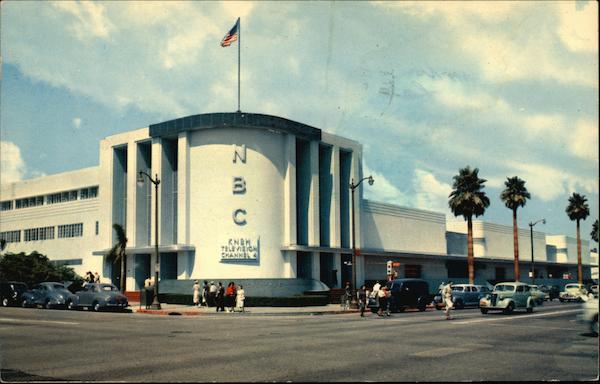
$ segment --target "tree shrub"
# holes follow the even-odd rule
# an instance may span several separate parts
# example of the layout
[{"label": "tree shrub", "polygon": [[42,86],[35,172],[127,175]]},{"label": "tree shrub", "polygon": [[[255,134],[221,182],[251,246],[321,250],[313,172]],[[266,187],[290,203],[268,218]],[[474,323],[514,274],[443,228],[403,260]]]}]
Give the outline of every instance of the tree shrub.
[{"label": "tree shrub", "polygon": [[47,256],[46,256],[35,251],[29,254],[22,252],[17,254],[11,253],[3,255],[0,259],[0,280],[25,282],[29,287],[47,281],[55,281],[59,282],[66,281],[78,281],[83,279],[76,274],[72,268],[62,265],[55,265],[51,263]]}]

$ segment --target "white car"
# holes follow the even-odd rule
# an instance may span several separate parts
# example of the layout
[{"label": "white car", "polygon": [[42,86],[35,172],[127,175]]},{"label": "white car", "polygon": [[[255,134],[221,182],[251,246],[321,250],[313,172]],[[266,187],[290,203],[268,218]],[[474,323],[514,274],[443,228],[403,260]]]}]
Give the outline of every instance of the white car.
[{"label": "white car", "polygon": [[572,301],[583,302],[587,295],[587,291],[584,285],[576,283],[570,283],[565,285],[564,291],[560,292],[559,297],[560,302],[568,301]]},{"label": "white car", "polygon": [[594,297],[594,295],[590,293],[589,295],[584,298],[585,303],[584,306],[584,312],[576,317],[579,323],[583,323],[588,325],[590,330],[593,334],[598,335],[598,327],[599,307],[599,303],[598,299]]}]

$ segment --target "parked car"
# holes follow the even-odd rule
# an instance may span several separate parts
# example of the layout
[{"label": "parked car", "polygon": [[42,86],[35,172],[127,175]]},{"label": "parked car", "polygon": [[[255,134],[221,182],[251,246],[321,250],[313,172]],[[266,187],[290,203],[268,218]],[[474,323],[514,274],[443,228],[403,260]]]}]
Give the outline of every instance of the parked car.
[{"label": "parked car", "polygon": [[[492,291],[484,285],[462,284],[452,285],[452,300],[456,309],[461,309],[467,306],[478,306],[481,298]],[[446,307],[440,291],[434,298],[433,303],[436,309],[440,310]]]},{"label": "parked car", "polygon": [[23,292],[27,291],[27,286],[24,282],[8,281],[2,281],[0,284],[0,299],[2,306],[6,307],[10,305],[19,305],[21,302],[21,296]]},{"label": "parked car", "polygon": [[578,315],[577,318],[578,323],[586,324],[591,332],[597,336],[598,334],[599,303],[596,297],[594,297],[593,293],[589,293],[583,300],[585,301],[584,308],[584,312]]},{"label": "parked car", "polygon": [[518,308],[525,308],[528,313],[532,312],[535,305],[534,299],[531,295],[530,289],[527,284],[519,282],[506,282],[502,283],[496,284],[492,293],[487,295],[480,300],[479,306],[482,314],[487,314],[489,310],[501,310],[505,313],[509,314]]},{"label": "parked car", "polygon": [[531,294],[534,300],[536,305],[543,305],[543,304],[546,299],[546,294],[542,291],[539,289],[537,285],[529,285]]},{"label": "parked car", "polygon": [[564,291],[560,292],[559,297],[560,302],[571,301],[583,302],[586,295],[587,297],[587,291],[584,285],[576,283],[570,283],[565,285]]},{"label": "parked car", "polygon": [[76,296],[66,289],[62,283],[54,282],[44,282],[33,287],[33,289],[24,292],[21,297],[21,305],[24,307],[28,307],[40,305],[47,309],[50,309],[54,307],[60,307],[67,308],[76,298]]},{"label": "parked car", "polygon": [[421,311],[425,311],[427,305],[431,301],[431,297],[429,294],[429,288],[428,284],[425,280],[412,278],[405,278],[403,279],[396,279],[388,282],[387,286],[391,293],[390,308],[392,312],[399,312],[403,311],[407,308],[417,308]]},{"label": "parked car", "polygon": [[74,309],[84,307],[88,307],[96,311],[107,308],[124,309],[129,305],[126,297],[119,291],[117,287],[112,284],[102,283],[89,283],[84,285],[82,290],[79,291],[75,294],[76,298],[71,304],[70,309]]},{"label": "parked car", "polygon": [[548,286],[544,285],[540,285],[540,290],[546,294],[545,300],[547,300],[551,301],[554,299],[559,298],[560,288],[556,285]]},{"label": "parked car", "polygon": [[592,284],[589,291],[593,294],[595,298],[598,298],[598,285],[596,284],[593,285]]}]

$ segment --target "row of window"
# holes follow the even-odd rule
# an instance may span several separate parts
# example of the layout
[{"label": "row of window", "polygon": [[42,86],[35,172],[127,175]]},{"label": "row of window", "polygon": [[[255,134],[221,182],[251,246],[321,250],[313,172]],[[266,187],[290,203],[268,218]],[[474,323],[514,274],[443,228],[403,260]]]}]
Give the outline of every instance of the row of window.
[{"label": "row of window", "polygon": [[[51,194],[22,198],[14,200],[14,209],[19,209],[44,205],[45,204],[52,204],[93,198],[98,197],[98,186],[88,187],[69,191],[65,191]],[[0,204],[0,210],[3,211],[13,210],[13,200],[3,201]]]},{"label": "row of window", "polygon": [[[47,240],[55,238],[55,226],[50,226],[48,227],[44,227],[24,229],[23,232],[23,241],[27,242],[30,241]],[[83,222],[74,224],[58,225],[58,238],[70,238],[83,236]],[[8,243],[12,243],[21,242],[21,230],[10,231],[0,232],[0,239],[4,240]],[[98,235],[98,222],[96,222],[96,235]]]}]

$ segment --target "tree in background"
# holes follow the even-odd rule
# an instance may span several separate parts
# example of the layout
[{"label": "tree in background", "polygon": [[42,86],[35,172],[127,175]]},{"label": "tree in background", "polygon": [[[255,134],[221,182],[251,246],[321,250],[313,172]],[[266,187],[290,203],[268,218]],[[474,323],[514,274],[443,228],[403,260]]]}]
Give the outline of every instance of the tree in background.
[{"label": "tree in background", "polygon": [[22,252],[17,254],[9,253],[5,254],[0,260],[0,280],[18,281],[26,283],[29,287],[47,281],[63,282],[64,281],[79,281],[83,279],[74,272],[72,268],[62,265],[53,265],[47,257],[35,251],[29,254],[26,254]]},{"label": "tree in background", "polygon": [[459,170],[459,174],[453,177],[453,190],[449,196],[449,207],[456,217],[462,215],[467,222],[467,227],[468,253],[467,258],[469,283],[474,285],[474,272],[472,218],[474,214],[477,217],[483,215],[486,209],[490,204],[489,199],[483,191],[485,180],[478,177],[478,168],[471,170],[468,166]]},{"label": "tree in background", "polygon": [[568,216],[572,221],[576,221],[577,229],[577,251],[578,273],[578,283],[581,284],[583,283],[583,275],[582,271],[581,250],[580,225],[580,220],[585,220],[589,215],[589,208],[586,197],[577,193],[573,193],[571,197],[569,197],[569,203],[565,210]]},{"label": "tree in background", "polygon": [[593,224],[592,230],[590,234],[591,238],[597,243],[599,242],[599,236],[598,220],[597,218]]},{"label": "tree in background", "polygon": [[515,281],[520,281],[519,260],[518,230],[517,221],[517,208],[525,206],[527,199],[530,199],[530,195],[525,186],[525,181],[515,176],[506,180],[505,183],[506,188],[501,193],[500,199],[504,202],[506,207],[512,210],[513,216],[513,232],[514,254],[514,271]]},{"label": "tree in background", "polygon": [[125,292],[125,279],[126,257],[126,248],[127,240],[124,228],[119,224],[115,223],[112,228],[116,231],[117,240],[109,252],[107,256],[108,261],[114,264],[120,261],[120,288],[121,292]]}]

